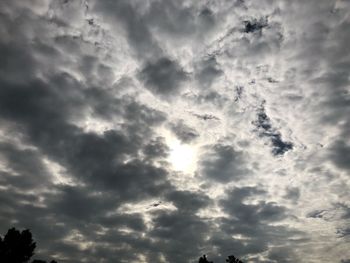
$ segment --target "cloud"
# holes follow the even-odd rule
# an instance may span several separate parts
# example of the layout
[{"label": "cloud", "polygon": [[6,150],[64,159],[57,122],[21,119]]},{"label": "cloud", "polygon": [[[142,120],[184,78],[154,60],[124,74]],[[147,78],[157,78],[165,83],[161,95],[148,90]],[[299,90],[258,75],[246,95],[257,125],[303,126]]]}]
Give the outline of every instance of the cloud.
[{"label": "cloud", "polygon": [[[283,256],[283,251],[291,251],[285,237],[302,236],[303,234],[291,228],[274,225],[275,222],[283,221],[288,216],[286,208],[273,202],[259,201],[257,200],[266,198],[266,191],[255,187],[242,187],[227,190],[225,198],[219,200],[219,205],[227,216],[220,219],[220,228],[226,238],[224,242],[215,239],[212,241],[220,247],[219,251],[223,252],[231,246],[236,249],[232,252],[238,255],[261,253],[265,251],[269,251],[268,258],[272,259],[279,254],[281,259],[287,260],[287,256]],[[278,244],[280,248],[268,249]],[[255,200],[255,204],[249,202],[249,200]],[[294,259],[295,255],[289,255]],[[243,244],[239,241],[244,240]]]},{"label": "cloud", "polygon": [[170,126],[171,131],[176,135],[178,139],[182,141],[184,143],[190,143],[195,140],[200,136],[196,130],[188,126],[182,121],[179,121],[175,123],[171,123]]},{"label": "cloud", "polygon": [[[31,0],[0,3],[0,122],[0,229],[3,234],[10,227],[31,229],[38,245],[37,258],[54,258],[59,262],[192,262],[205,253],[211,261],[222,262],[229,253],[251,262],[312,262],[329,261],[346,262],[350,255],[347,247],[348,237],[349,136],[350,132],[348,43],[350,39],[348,2],[319,0],[278,2],[269,0],[255,1],[114,1],[107,0],[71,1]],[[176,171],[170,157],[171,143],[176,138],[193,152],[193,170]]]},{"label": "cloud", "polygon": [[174,203],[174,204],[180,211],[185,212],[193,213],[194,214],[199,210],[208,206],[212,201],[209,197],[204,194],[199,192],[189,191],[173,191],[169,193],[166,196],[168,200]]},{"label": "cloud", "polygon": [[347,143],[343,141],[338,140],[334,142],[330,150],[330,160],[336,165],[340,168],[347,170],[349,170],[350,169],[349,160],[350,162],[349,155],[350,151],[350,147]]},{"label": "cloud", "polygon": [[228,145],[217,144],[213,145],[207,146],[208,150],[201,158],[199,162],[200,170],[200,174],[209,179],[219,182],[225,183],[242,179],[245,176],[249,175],[249,170],[245,167],[244,162],[244,157],[243,152],[235,151],[233,147]]},{"label": "cloud", "polygon": [[137,55],[143,58],[147,58],[152,57],[158,53],[162,54],[161,50],[149,29],[146,23],[143,22],[144,19],[140,13],[133,7],[131,3],[126,2],[122,1],[111,1],[107,0],[105,1],[95,1],[94,4],[93,9],[100,13],[103,17],[104,20],[108,20],[114,23],[122,23],[129,42],[132,47]]},{"label": "cloud", "polygon": [[346,237],[350,235],[350,228],[346,228],[344,229],[339,229],[335,232],[337,233],[338,237],[342,238]]},{"label": "cloud", "polygon": [[276,262],[294,262],[295,260],[295,255],[292,250],[288,248],[274,247],[269,251],[268,258]]},{"label": "cloud", "polygon": [[152,92],[157,95],[170,96],[168,95],[177,94],[180,90],[181,86],[180,84],[187,79],[187,75],[176,62],[169,59],[169,58],[164,57],[154,62],[147,62],[140,73],[140,79],[145,82],[147,88]]},{"label": "cloud", "polygon": [[42,187],[46,185],[50,180],[50,173],[43,162],[42,157],[38,151],[31,149],[19,149],[16,145],[8,143],[1,143],[0,146],[1,155],[0,155],[5,162],[8,170],[1,171],[2,176],[1,180],[3,185],[9,185],[14,186],[19,189],[29,190]]},{"label": "cloud", "polygon": [[207,224],[198,217],[190,213],[183,212],[171,212],[170,213],[162,212],[158,213],[153,221],[153,223],[156,227],[149,233],[152,238],[157,240],[157,246],[167,261],[178,262],[180,263],[184,257],[189,259],[195,260],[198,254],[200,254],[200,248],[203,244],[207,233],[209,229]]},{"label": "cloud", "polygon": [[286,193],[284,197],[288,200],[290,200],[295,203],[297,203],[300,197],[300,189],[296,187],[289,187],[286,189]]},{"label": "cloud", "polygon": [[[233,216],[239,220],[248,224],[252,226],[261,222],[268,222],[279,221],[285,217],[285,208],[281,207],[276,204],[272,202],[260,202],[256,205],[247,205],[242,202],[245,198],[258,194],[264,194],[264,191],[256,188],[248,187],[243,188],[233,189],[232,192],[228,193],[228,198],[221,201],[221,205],[223,206],[225,212]],[[237,202],[232,203],[234,199]]]},{"label": "cloud", "polygon": [[196,77],[203,88],[207,88],[211,86],[215,80],[216,78],[220,77],[223,73],[216,61],[215,57],[210,57],[200,62],[198,68],[198,72],[196,75]]}]

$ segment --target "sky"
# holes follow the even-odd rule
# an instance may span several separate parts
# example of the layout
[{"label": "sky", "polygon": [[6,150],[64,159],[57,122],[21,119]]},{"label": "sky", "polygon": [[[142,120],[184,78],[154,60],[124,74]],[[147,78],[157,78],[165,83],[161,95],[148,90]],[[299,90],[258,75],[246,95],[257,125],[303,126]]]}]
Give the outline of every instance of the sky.
[{"label": "sky", "polygon": [[201,1],[173,0],[2,0],[0,6],[0,230],[2,235],[11,227],[30,229],[37,244],[36,257],[67,263],[164,262],[179,263],[196,262],[203,253],[216,263],[223,262],[231,253],[247,262],[326,262],[348,263],[350,259],[350,3],[346,0],[206,0]]}]

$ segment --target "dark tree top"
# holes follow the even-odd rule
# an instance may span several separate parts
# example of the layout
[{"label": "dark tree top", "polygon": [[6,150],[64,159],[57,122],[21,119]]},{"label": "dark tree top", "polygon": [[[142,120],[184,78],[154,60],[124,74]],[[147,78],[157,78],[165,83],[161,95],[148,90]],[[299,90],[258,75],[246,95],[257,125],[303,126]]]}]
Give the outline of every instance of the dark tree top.
[{"label": "dark tree top", "polygon": [[34,254],[34,250],[37,244],[33,241],[31,232],[27,229],[20,232],[14,228],[10,228],[4,238],[0,240],[0,261],[4,263],[27,263]]},{"label": "dark tree top", "polygon": [[[31,232],[27,229],[20,232],[14,228],[9,229],[3,239],[0,235],[0,263],[28,263],[33,255],[34,255],[34,251],[36,247],[36,243],[33,240]],[[35,259],[30,263],[47,263],[43,260]],[[49,263],[58,263],[53,260]]]},{"label": "dark tree top", "polygon": [[226,260],[226,262],[231,263],[243,263],[241,260],[232,255],[230,255]]}]

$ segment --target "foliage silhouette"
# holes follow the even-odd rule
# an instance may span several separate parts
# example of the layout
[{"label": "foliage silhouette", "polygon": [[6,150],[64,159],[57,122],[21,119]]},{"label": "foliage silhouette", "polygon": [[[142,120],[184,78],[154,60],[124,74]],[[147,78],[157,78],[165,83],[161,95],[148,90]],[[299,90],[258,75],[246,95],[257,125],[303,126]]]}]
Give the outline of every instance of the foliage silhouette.
[{"label": "foliage silhouette", "polygon": [[[34,260],[30,263],[48,263],[46,261],[40,260]],[[54,260],[53,260],[51,261],[49,262],[51,263],[58,263]]]},{"label": "foliage silhouette", "polygon": [[[234,256],[234,255],[230,255],[226,260],[227,263],[244,263],[239,259]],[[205,254],[204,256],[203,254],[203,256],[199,258],[199,263],[213,263],[212,261],[208,261]]]},{"label": "foliage silhouette", "polygon": [[212,261],[208,261],[205,254],[204,256],[203,254],[203,256],[199,258],[199,263],[214,263]]},{"label": "foliage silhouette", "polygon": [[225,262],[232,263],[243,263],[241,260],[232,255],[231,255],[227,257],[229,258],[225,260],[227,261]]},{"label": "foliage silhouette", "polygon": [[[27,263],[34,254],[34,251],[36,247],[36,244],[33,239],[31,232],[27,229],[20,232],[14,228],[10,228],[6,234],[3,239],[0,235],[0,263]],[[38,260],[33,260],[32,263],[46,263],[46,261]],[[58,263],[54,259],[51,263]]]},{"label": "foliage silhouette", "polygon": [[24,263],[29,261],[34,254],[34,250],[36,245],[32,238],[32,235],[28,229],[20,232],[14,228],[10,228],[2,241],[0,237],[0,261],[6,263]]}]

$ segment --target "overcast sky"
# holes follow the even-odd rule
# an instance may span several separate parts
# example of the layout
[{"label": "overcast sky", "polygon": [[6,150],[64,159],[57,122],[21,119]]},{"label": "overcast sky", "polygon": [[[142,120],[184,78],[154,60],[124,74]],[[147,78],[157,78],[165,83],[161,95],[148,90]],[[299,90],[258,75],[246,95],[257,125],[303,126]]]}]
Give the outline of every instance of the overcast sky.
[{"label": "overcast sky", "polygon": [[0,233],[4,235],[9,227],[30,228],[38,245],[37,257],[66,263],[167,262],[181,263],[194,262],[204,253],[216,263],[223,262],[227,255],[233,254],[248,262],[350,262],[350,2],[346,0],[208,0],[204,1],[150,0],[1,0],[0,5]]}]

